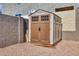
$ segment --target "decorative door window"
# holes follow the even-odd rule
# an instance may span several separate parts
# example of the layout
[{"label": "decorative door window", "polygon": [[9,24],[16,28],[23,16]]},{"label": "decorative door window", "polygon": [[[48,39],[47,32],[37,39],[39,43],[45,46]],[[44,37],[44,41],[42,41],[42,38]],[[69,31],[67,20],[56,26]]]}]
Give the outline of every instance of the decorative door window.
[{"label": "decorative door window", "polygon": [[39,19],[39,17],[37,16],[32,16],[32,21],[38,21]]},{"label": "decorative door window", "polygon": [[45,16],[41,16],[41,21],[48,21],[49,20],[49,16],[47,15],[43,15]]}]

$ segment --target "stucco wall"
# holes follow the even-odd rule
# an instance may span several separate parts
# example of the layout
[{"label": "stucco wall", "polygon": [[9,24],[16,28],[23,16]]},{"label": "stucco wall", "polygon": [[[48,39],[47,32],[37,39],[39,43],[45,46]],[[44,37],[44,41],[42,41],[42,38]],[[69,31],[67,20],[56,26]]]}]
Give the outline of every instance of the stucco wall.
[{"label": "stucco wall", "polygon": [[[63,40],[74,40],[74,41],[79,41],[79,9],[76,8],[75,10],[75,13],[73,14],[75,17],[69,16],[69,20],[71,18],[71,21],[67,21],[71,23],[72,22],[72,24],[70,26],[67,25],[69,29],[72,27],[73,27],[71,30],[68,30],[67,31],[66,30],[61,33],[63,34],[62,38],[63,38]],[[73,21],[76,23],[73,23]],[[64,20],[66,20],[65,18]],[[73,28],[74,30],[72,30]],[[75,28],[74,25],[75,25]],[[73,19],[75,19],[73,20]],[[69,13],[68,14],[69,14]],[[68,18],[67,18],[68,19]],[[74,21],[75,20],[75,21]]]},{"label": "stucco wall", "polygon": [[75,19],[75,10],[68,10],[70,11],[65,11],[55,12],[56,14],[62,18],[63,27],[62,28],[63,31],[76,31],[76,27],[75,22],[76,24]]},{"label": "stucco wall", "polygon": [[79,41],[79,9],[74,10],[77,12],[73,15],[75,15],[75,19],[76,23],[75,22],[76,31],[64,31],[63,34],[63,39],[70,40]]}]

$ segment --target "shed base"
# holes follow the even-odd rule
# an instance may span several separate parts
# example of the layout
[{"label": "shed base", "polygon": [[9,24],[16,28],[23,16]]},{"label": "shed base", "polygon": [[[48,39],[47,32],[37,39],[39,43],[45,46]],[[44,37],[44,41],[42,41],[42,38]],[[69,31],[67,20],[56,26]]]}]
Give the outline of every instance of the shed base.
[{"label": "shed base", "polygon": [[62,39],[59,40],[53,44],[45,43],[44,41],[44,43],[37,41],[32,41],[30,42],[37,46],[46,47],[53,47],[59,43]]}]

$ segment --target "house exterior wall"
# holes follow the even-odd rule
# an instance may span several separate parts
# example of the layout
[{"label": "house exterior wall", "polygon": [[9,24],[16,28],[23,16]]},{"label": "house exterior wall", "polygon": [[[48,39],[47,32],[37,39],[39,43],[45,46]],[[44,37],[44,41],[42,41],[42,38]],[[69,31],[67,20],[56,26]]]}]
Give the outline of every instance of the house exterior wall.
[{"label": "house exterior wall", "polygon": [[75,31],[76,30],[75,19],[75,10],[68,10],[70,11],[66,11],[54,12],[62,18],[63,27],[62,28],[63,31]]},{"label": "house exterior wall", "polygon": [[[18,36],[19,38],[18,29],[19,31],[18,26],[18,17],[11,16],[7,15],[0,15],[0,47],[4,47],[7,46],[18,43],[18,38],[19,40]],[[23,42],[23,35],[24,37],[23,32],[23,19],[20,18],[20,34],[21,32],[20,37],[20,42]]]},{"label": "house exterior wall", "polygon": [[76,29],[75,31],[63,31],[63,39],[68,40],[70,40],[79,41],[79,9],[75,9],[75,15],[74,13],[75,17],[75,23],[76,21],[75,25]]},{"label": "house exterior wall", "polygon": [[[72,26],[73,28],[71,30],[67,30],[63,30],[63,34],[62,38],[65,40],[70,40],[79,41],[79,9],[76,8],[74,11],[74,13],[72,12],[71,14],[73,14],[73,16],[70,16],[65,19],[64,19],[62,20],[66,20],[66,19],[70,21],[66,21],[69,23],[70,22],[71,24],[72,21],[72,24],[69,25],[71,26],[65,25],[69,27],[67,28],[70,29]],[[69,15],[70,13],[67,14]],[[70,19],[68,19],[68,18],[69,18]],[[75,23],[73,23],[73,22],[74,22]],[[63,24],[63,26],[64,26],[64,25]],[[74,27],[74,26],[75,26],[76,27]]]}]

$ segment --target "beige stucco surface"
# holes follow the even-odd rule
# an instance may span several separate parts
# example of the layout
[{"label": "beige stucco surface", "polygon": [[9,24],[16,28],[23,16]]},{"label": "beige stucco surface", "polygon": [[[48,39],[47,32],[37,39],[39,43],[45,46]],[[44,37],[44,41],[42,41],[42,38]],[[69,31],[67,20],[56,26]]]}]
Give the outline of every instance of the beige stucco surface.
[{"label": "beige stucco surface", "polygon": [[62,30],[65,31],[76,31],[76,21],[75,16],[76,18],[75,13],[76,13],[75,10],[71,10],[67,11],[55,12],[55,14],[56,14],[62,18],[62,23],[63,25]]}]

